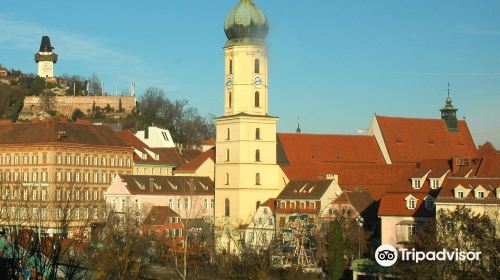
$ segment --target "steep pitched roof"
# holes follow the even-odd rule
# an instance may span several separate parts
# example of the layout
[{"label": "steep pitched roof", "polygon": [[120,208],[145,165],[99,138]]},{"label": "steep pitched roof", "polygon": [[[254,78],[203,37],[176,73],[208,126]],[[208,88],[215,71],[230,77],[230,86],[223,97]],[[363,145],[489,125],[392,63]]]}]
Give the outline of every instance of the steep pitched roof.
[{"label": "steep pitched roof", "polygon": [[214,195],[214,182],[208,177],[175,176],[160,176],[138,175],[118,175],[124,183],[129,192],[133,195]]},{"label": "steep pitched roof", "polygon": [[338,197],[332,201],[332,204],[344,204],[351,205],[361,216],[365,217],[376,218],[377,211],[376,202],[369,192],[363,191],[345,191]]},{"label": "steep pitched roof", "polygon": [[146,225],[164,225],[168,223],[168,218],[173,217],[180,217],[180,215],[173,210],[167,206],[152,206],[150,211],[144,221],[145,226]]},{"label": "steep pitched roof", "polygon": [[82,123],[72,123],[65,121],[54,121],[50,119],[44,122],[18,123],[0,123],[0,144],[41,144],[52,143],[71,144],[119,147],[124,148],[129,146],[122,141],[115,131],[109,126],[105,125],[94,125]]},{"label": "steep pitched roof", "polygon": [[334,164],[336,163],[360,165],[367,164],[380,164],[384,163],[384,159],[374,136],[345,135],[298,134],[282,133],[277,134],[277,135],[277,161],[289,179],[318,179],[321,174],[324,165]]},{"label": "steep pitched roof", "polygon": [[[455,202],[459,203],[470,202],[477,203],[481,204],[486,203],[500,204],[500,199],[496,198],[496,190],[500,185],[500,177],[496,178],[482,178],[472,177],[468,178],[460,177],[449,177],[443,182],[442,189],[437,198],[436,202]],[[454,189],[460,185],[464,187],[464,188],[471,189],[471,191],[466,197],[462,198],[455,198],[454,193]],[[473,193],[473,189],[477,188],[480,185],[490,192],[486,197],[482,199],[474,197]]]},{"label": "steep pitched roof", "polygon": [[275,212],[276,208],[276,199],[272,198],[269,198],[269,199],[265,201],[265,202],[260,205],[262,206],[266,206],[270,208],[272,212]]},{"label": "steep pitched roof", "polygon": [[456,157],[468,157],[473,158],[476,154],[476,148],[466,122],[462,120],[458,121],[458,132],[449,132],[443,119],[407,118],[382,116],[375,116],[381,131],[383,138],[385,144],[392,162],[417,162],[426,159],[450,159]]},{"label": "steep pitched roof", "polygon": [[489,142],[484,143],[486,144],[481,145],[478,151],[481,157],[481,158],[477,164],[473,175],[477,177],[500,177],[500,151],[497,151],[493,145]]},{"label": "steep pitched roof", "polygon": [[215,147],[212,147],[212,148],[194,158],[187,163],[182,166],[174,171],[177,173],[191,173],[196,171],[202,164],[206,162],[206,160],[211,159],[214,163],[215,161]]},{"label": "steep pitched roof", "polygon": [[281,192],[276,199],[320,199],[325,193],[328,189],[332,182],[332,180],[293,180],[288,182],[288,183]]},{"label": "steep pitched roof", "polygon": [[[414,193],[401,192],[397,193],[387,193],[382,196],[378,212],[378,216],[397,216],[420,217],[431,217],[435,215],[435,210],[431,210],[426,208],[425,207],[424,199],[430,194],[424,193]],[[416,198],[417,198],[416,205],[415,209],[408,209],[406,205],[406,200],[404,199],[410,195],[410,194]]]}]

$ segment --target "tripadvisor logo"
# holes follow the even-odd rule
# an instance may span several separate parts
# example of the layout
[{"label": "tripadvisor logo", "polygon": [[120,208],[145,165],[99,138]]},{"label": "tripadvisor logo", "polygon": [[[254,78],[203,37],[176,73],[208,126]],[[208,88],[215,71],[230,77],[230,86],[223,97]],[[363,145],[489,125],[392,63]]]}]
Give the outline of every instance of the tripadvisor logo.
[{"label": "tripadvisor logo", "polygon": [[[399,256],[402,261],[409,261],[417,263],[424,260],[431,261],[479,261],[481,253],[480,251],[460,251],[459,249],[449,250],[445,249],[438,251],[430,251],[426,252],[420,251],[416,251],[414,248],[410,250],[405,248],[399,248]],[[375,258],[378,264],[382,266],[387,267],[394,265],[398,259],[398,250],[390,244],[383,244],[376,249]]]},{"label": "tripadvisor logo", "polygon": [[391,245],[387,244],[382,244],[384,245],[379,246],[376,251],[375,254],[375,258],[378,264],[382,266],[387,267],[392,266],[397,261],[398,257],[398,256],[396,248]]}]

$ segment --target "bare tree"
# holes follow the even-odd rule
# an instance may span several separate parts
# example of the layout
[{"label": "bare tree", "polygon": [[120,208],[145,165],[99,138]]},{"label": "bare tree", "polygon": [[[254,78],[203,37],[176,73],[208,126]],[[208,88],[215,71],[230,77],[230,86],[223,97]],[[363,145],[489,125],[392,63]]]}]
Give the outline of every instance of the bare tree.
[{"label": "bare tree", "polygon": [[103,91],[101,82],[99,78],[96,73],[93,73],[89,79],[88,83],[89,91],[89,95],[93,95],[95,96],[102,95],[102,91]]}]

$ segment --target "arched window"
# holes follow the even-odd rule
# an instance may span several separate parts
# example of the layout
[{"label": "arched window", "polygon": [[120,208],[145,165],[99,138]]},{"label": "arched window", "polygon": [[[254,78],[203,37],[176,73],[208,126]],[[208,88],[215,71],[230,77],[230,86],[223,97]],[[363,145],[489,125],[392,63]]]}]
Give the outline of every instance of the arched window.
[{"label": "arched window", "polygon": [[226,198],[225,201],[225,216],[228,216],[226,217],[230,216],[230,202],[228,198]]},{"label": "arched window", "polygon": [[227,172],[225,175],[225,185],[229,185],[229,175]]},{"label": "arched window", "polygon": [[261,139],[260,136],[260,128],[256,128],[255,137],[258,141],[259,140]]},{"label": "arched window", "polygon": [[255,107],[260,107],[260,95],[258,91],[256,91],[255,94]]},{"label": "arched window", "polygon": [[256,173],[256,178],[255,176],[256,184],[256,185],[260,185],[261,183],[260,173]]},{"label": "arched window", "polygon": [[255,69],[255,73],[260,73],[260,63],[259,59],[255,59],[254,63],[255,65],[254,64],[255,68],[254,66]]},{"label": "arched window", "polygon": [[230,91],[228,94],[228,107],[231,108],[232,106],[232,94]]},{"label": "arched window", "polygon": [[261,161],[260,156],[260,151],[258,148],[255,153],[255,161],[260,162]]},{"label": "arched window", "polygon": [[226,149],[226,161],[229,161],[230,157],[229,149]]},{"label": "arched window", "polygon": [[230,138],[230,130],[231,129],[227,128],[226,133],[226,140],[229,140]]},{"label": "arched window", "polygon": [[229,61],[229,74],[233,74],[233,63],[231,59]]}]

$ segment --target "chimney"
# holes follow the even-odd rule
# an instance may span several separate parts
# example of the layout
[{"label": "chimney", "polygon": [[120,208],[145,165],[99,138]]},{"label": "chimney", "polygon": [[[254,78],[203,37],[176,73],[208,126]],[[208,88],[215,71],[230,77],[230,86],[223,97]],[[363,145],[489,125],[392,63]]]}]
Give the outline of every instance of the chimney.
[{"label": "chimney", "polygon": [[149,139],[149,127],[148,125],[145,129],[144,133],[144,137],[145,139]]}]

